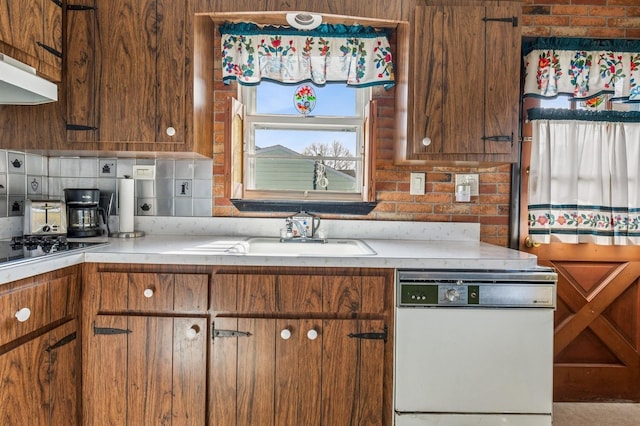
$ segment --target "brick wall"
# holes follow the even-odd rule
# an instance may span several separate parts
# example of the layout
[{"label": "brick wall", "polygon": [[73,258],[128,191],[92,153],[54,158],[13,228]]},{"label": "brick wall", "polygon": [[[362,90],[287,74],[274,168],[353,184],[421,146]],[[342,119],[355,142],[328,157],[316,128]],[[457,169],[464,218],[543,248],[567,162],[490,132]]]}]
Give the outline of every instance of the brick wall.
[{"label": "brick wall", "polygon": [[523,35],[528,36],[543,36],[601,38],[617,38],[636,39],[640,38],[640,0],[524,0],[523,7]]},{"label": "brick wall", "polygon": [[[379,145],[377,159],[377,194],[378,206],[367,216],[352,219],[423,221],[470,222],[481,223],[481,241],[506,246],[509,241],[511,169],[510,165],[482,169],[465,167],[428,167],[408,166],[398,167],[393,164],[394,91],[377,88],[373,93],[379,104]],[[566,36],[600,38],[640,38],[640,0],[523,0],[523,35],[528,36]],[[225,86],[218,80],[215,85],[216,91],[215,123],[216,137],[214,149],[214,216],[255,216],[255,213],[245,214],[238,212],[224,196],[223,163],[223,112],[224,100],[227,95],[235,95],[236,89],[235,83]],[[479,196],[473,197],[470,203],[456,203],[454,195],[454,174],[468,172],[479,173]],[[409,195],[409,182],[410,172],[426,172],[426,195],[419,196]],[[216,79],[220,78],[220,61],[216,61]]]}]

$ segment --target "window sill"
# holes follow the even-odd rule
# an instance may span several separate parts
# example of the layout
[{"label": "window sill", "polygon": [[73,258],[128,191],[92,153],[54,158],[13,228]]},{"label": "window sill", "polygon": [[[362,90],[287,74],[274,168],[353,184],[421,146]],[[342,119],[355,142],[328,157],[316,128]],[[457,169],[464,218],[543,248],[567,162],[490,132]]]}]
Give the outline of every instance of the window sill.
[{"label": "window sill", "polygon": [[239,211],[246,212],[261,212],[294,213],[299,211],[303,211],[320,214],[368,215],[376,206],[377,202],[329,202],[307,201],[290,201],[256,200],[230,199],[232,203]]}]

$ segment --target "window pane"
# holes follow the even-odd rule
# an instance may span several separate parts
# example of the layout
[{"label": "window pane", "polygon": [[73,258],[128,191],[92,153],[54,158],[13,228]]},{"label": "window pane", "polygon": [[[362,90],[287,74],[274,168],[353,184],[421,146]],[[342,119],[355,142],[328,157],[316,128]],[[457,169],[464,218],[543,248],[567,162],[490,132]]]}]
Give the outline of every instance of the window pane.
[{"label": "window pane", "polygon": [[356,151],[356,131],[338,131],[259,129],[255,131],[256,139],[255,155],[249,156],[249,169],[254,171],[254,186],[248,189],[265,190],[330,191],[352,192],[356,193],[360,191],[361,159]]},{"label": "window pane", "polygon": [[[314,116],[360,116],[356,109],[356,97],[357,89],[347,86],[343,83],[326,84],[325,86],[318,86],[308,83],[303,83],[313,87],[316,94],[316,103],[314,108],[309,115]],[[256,114],[300,115],[296,110],[294,106],[294,94],[296,90],[300,85],[285,85],[264,81],[256,86]]]},{"label": "window pane", "polygon": [[256,153],[261,149],[276,147],[276,146],[283,147],[282,154],[287,156],[296,155],[319,155],[325,157],[341,157],[358,156],[357,147],[357,134],[355,130],[336,131],[281,129],[255,129],[255,139]]}]

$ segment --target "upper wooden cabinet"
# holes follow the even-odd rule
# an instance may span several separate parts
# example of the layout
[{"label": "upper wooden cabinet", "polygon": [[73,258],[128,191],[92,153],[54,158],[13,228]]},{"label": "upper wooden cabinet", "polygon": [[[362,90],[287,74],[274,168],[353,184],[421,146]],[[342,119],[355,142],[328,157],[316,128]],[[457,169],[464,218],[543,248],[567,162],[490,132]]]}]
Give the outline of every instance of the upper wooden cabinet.
[{"label": "upper wooden cabinet", "polygon": [[0,53],[4,53],[35,68],[37,73],[57,83],[62,80],[62,1],[50,0],[5,0],[0,3]]},{"label": "upper wooden cabinet", "polygon": [[453,162],[517,162],[519,137],[518,124],[521,32],[520,23],[521,6],[519,2],[476,2],[430,5],[419,2],[415,9],[410,38],[409,118],[406,151],[406,159]]},{"label": "upper wooden cabinet", "polygon": [[204,80],[198,67],[211,66],[213,54],[203,55],[194,52],[195,40],[202,35],[196,28],[193,1],[123,0],[81,0],[68,5],[67,18],[67,48],[69,52],[66,72],[66,115],[68,148],[115,151],[193,152],[211,157],[211,135],[196,131],[194,118],[211,111],[206,93],[194,93],[195,82]]}]

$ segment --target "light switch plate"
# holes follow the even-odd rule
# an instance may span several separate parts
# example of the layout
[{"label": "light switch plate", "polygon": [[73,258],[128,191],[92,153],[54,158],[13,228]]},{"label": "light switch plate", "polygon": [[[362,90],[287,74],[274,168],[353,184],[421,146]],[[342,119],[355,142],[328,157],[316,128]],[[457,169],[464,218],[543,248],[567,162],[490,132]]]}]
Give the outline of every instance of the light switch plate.
[{"label": "light switch plate", "polygon": [[155,179],[155,165],[133,165],[133,179],[142,180],[151,180]]},{"label": "light switch plate", "polygon": [[411,173],[410,178],[410,195],[425,195],[425,173]]},{"label": "light switch plate", "polygon": [[479,196],[479,174],[475,173],[471,174],[455,174],[455,185],[456,187],[461,184],[465,183],[469,183],[471,187],[471,196]]}]

